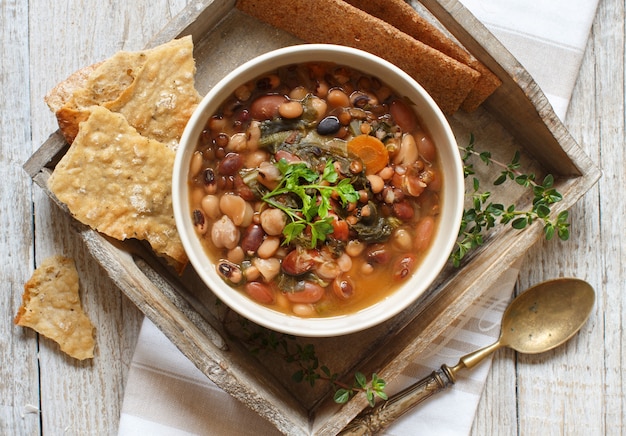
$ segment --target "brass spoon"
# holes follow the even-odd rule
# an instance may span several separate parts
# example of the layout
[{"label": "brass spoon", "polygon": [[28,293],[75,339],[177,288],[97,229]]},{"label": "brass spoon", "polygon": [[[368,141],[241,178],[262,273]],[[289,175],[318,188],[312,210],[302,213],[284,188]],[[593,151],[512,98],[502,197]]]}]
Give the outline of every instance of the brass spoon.
[{"label": "brass spoon", "polygon": [[440,369],[376,406],[363,412],[347,425],[340,435],[373,435],[387,427],[393,421],[414,406],[456,382],[458,372],[464,368],[471,369],[500,347],[508,347],[521,353],[535,354],[547,351],[561,345],[573,336],[587,320],[595,302],[595,294],[593,288],[583,280],[571,278],[560,278],[538,284],[530,288],[514,299],[504,313],[502,320],[500,337],[495,343],[460,358],[459,362],[453,367],[442,365]]}]

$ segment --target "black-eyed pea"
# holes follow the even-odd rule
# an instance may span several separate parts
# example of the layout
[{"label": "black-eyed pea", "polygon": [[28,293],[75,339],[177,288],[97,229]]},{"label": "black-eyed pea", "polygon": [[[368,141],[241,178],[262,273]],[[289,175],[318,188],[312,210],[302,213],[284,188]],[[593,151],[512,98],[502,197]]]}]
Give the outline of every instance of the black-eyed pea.
[{"label": "black-eyed pea", "polygon": [[245,281],[245,277],[239,265],[224,259],[222,259],[217,262],[216,268],[218,275],[226,282],[232,285],[242,285]]},{"label": "black-eyed pea", "polygon": [[270,74],[256,81],[256,87],[260,90],[265,91],[275,89],[280,85],[281,81],[279,76],[275,74]]},{"label": "black-eyed pea", "polygon": [[204,214],[200,209],[195,209],[192,214],[194,226],[198,234],[202,235],[206,234],[209,228],[209,223]]},{"label": "black-eyed pea", "polygon": [[278,109],[279,115],[284,118],[289,119],[293,119],[297,118],[301,116],[303,112],[303,108],[302,104],[298,101],[288,101],[281,104]]},{"label": "black-eyed pea", "polygon": [[383,179],[380,175],[372,174],[366,176],[370,184],[370,188],[372,192],[372,193],[377,194],[381,192],[382,192],[385,183]]}]

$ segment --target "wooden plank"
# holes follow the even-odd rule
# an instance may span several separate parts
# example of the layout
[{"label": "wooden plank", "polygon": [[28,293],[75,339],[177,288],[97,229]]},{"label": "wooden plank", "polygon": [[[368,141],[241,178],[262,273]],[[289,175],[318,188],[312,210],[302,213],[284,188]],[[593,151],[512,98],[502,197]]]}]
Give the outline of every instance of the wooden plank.
[{"label": "wooden plank", "polygon": [[[3,60],[1,76],[4,90],[0,105],[2,116],[0,123],[1,147],[0,173],[4,179],[0,187],[0,214],[3,218],[3,260],[0,264],[0,276],[3,280],[3,300],[0,333],[0,434],[39,434],[39,406],[37,348],[37,335],[32,331],[13,325],[13,319],[21,303],[24,284],[32,272],[34,263],[33,241],[34,237],[31,210],[32,183],[20,168],[20,163],[26,159],[31,151],[28,146],[31,132],[28,122],[30,112],[29,81],[24,79],[29,75],[28,39],[24,37],[24,29],[28,28],[28,8],[26,2],[9,0],[0,3],[0,56]],[[4,68],[7,60],[11,60],[11,71]]]},{"label": "wooden plank", "polygon": [[[367,337],[320,341],[321,347],[332,351],[342,342],[349,341],[351,347],[344,347],[353,355],[344,362],[337,362],[345,372],[356,366],[376,370],[382,368],[385,377],[393,378],[400,372],[409,358],[418,354],[451,320],[480,295],[482,287],[497,279],[498,275],[538,238],[540,231],[536,226],[522,233],[509,230],[494,234],[489,245],[479,252],[466,264],[469,268],[461,275],[449,272],[441,279],[439,289],[435,289],[421,302],[430,304],[428,312],[417,306],[379,329],[373,337],[369,331]],[[93,236],[93,232],[86,232],[81,235],[114,279],[112,283],[118,286],[151,317],[196,365],[219,384],[244,402],[257,402],[257,392],[267,392],[273,382],[272,378],[256,380],[251,363],[220,354],[221,346],[214,347],[220,335],[212,331],[220,326],[210,325],[198,328],[202,322],[193,311],[196,306],[187,304],[190,300],[177,300],[178,294],[155,292],[153,283],[139,272],[129,269],[128,259],[112,257],[107,245]],[[205,1],[193,3],[172,21],[151,43],[167,36],[190,32],[199,36],[217,22],[219,28],[211,35],[205,35],[197,41],[198,73],[201,84],[206,90],[226,71],[243,58],[252,56],[254,52],[280,46],[293,40],[270,28],[264,27],[237,12],[230,13],[224,23],[220,17],[233,2]],[[571,168],[577,168],[583,176],[562,179],[557,184],[567,197],[561,208],[570,206],[595,183],[599,174],[596,168],[565,131],[555,138],[551,129],[551,141],[562,141],[566,148],[558,155],[565,155],[569,163],[562,167],[552,165],[564,175],[576,174]],[[256,410],[286,432],[305,432],[310,413],[295,405],[291,392],[298,396],[309,396],[287,384],[276,389],[286,389],[274,394],[283,407],[278,410],[262,400]],[[323,397],[308,397],[307,403],[314,413],[314,425],[319,434],[332,434],[360,410],[365,402],[360,396],[340,410]],[[28,173],[37,164],[46,165],[59,148],[58,139],[53,137],[44,145],[53,149],[45,150],[27,165]],[[479,114],[453,120],[457,131],[463,131],[464,123],[478,121],[483,127],[493,125],[494,116],[482,110]],[[65,387],[57,389],[46,384],[54,375],[46,368],[57,368],[57,362],[46,362],[44,392],[63,396]],[[222,357],[239,369],[222,378],[214,365]],[[526,143],[518,138],[511,139],[506,132],[500,132],[501,136],[490,138],[494,143],[502,140],[510,147],[526,147]],[[53,217],[43,217],[43,223],[60,235],[67,234],[66,227],[55,229],[51,222],[69,220],[53,211]],[[81,422],[84,418],[78,414],[65,411],[60,417],[67,422]],[[252,47],[240,40],[245,28],[245,38],[263,42]],[[389,327],[395,332],[405,329],[388,343],[386,335]],[[383,339],[386,343],[384,353],[372,353]],[[192,339],[180,335],[180,331],[193,331]],[[214,59],[223,59],[218,68],[206,68],[205,65],[218,66]],[[45,427],[54,429],[59,421],[49,424],[44,421]],[[198,21],[192,25],[185,21],[190,17]],[[81,388],[73,385],[83,400]],[[266,368],[270,371],[281,372],[281,368]],[[226,60],[218,55],[231,54]],[[516,93],[518,99],[528,95]],[[414,321],[419,313],[425,315]],[[211,315],[201,317],[209,321]],[[539,96],[533,89],[532,96]],[[84,254],[77,247],[77,254]],[[106,432],[107,428],[96,428]],[[80,375],[72,374],[73,379]]]},{"label": "wooden plank", "polygon": [[[25,420],[37,422],[34,431],[22,432],[18,430],[24,421],[18,416],[13,422],[14,427],[3,434],[116,434],[126,378],[143,315],[103,272],[102,268],[88,252],[70,217],[55,205],[41,189],[35,188],[32,195],[34,203],[11,202],[10,208],[34,208],[34,224],[37,237],[25,246],[19,236],[13,242],[34,252],[38,261],[52,254],[64,254],[75,258],[81,281],[81,297],[85,310],[96,326],[96,357],[91,361],[78,363],[66,357],[52,341],[40,338],[38,354],[34,351],[29,356],[34,360],[38,357],[40,380],[29,382],[29,388],[41,391],[39,397],[28,401],[41,406],[41,416],[26,414]],[[28,22],[18,23],[26,47],[20,54],[28,56],[29,66],[22,75],[15,75],[17,81],[30,76],[30,95],[21,100],[32,103],[30,118],[24,117],[24,123],[32,125],[33,152],[56,128],[56,120],[43,101],[45,93],[75,70],[109,56],[119,49],[138,49],[176,14],[188,2],[184,1],[164,1],[121,3],[103,13],[101,4],[95,1],[79,2],[53,2],[37,0],[28,3],[30,14]],[[3,27],[13,19],[10,14],[3,14]],[[15,223],[29,222],[12,214]],[[3,74],[9,74],[3,63]],[[29,341],[30,345],[38,346],[36,341]]]}]

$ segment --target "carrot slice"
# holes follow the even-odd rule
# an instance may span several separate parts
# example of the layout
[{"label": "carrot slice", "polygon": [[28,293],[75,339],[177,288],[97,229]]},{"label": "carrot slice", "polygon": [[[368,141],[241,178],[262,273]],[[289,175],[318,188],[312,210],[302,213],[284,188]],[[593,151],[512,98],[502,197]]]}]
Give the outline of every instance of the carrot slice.
[{"label": "carrot slice", "polygon": [[389,159],[388,151],[383,143],[377,138],[373,136],[364,134],[353,137],[347,144],[348,152],[358,156],[362,161],[367,175],[375,174],[387,166]]}]

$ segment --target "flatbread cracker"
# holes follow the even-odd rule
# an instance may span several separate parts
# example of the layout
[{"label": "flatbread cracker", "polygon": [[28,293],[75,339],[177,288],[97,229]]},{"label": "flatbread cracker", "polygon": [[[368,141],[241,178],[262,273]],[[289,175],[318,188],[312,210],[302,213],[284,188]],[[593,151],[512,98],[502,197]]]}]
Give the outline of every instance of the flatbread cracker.
[{"label": "flatbread cracker", "polygon": [[379,0],[344,0],[348,3],[390,24],[399,30],[457,60],[474,69],[480,73],[480,77],[460,107],[467,112],[473,111],[501,85],[501,80],[483,64],[449,38],[421,15],[411,6],[403,0],[387,0],[383,2]]},{"label": "flatbread cracker", "polygon": [[100,106],[93,106],[89,108],[90,116],[81,126],[77,137],[48,180],[49,189],[69,210],[76,219],[96,230],[118,240],[133,238],[147,241],[155,252],[182,265],[186,264],[187,258],[177,232],[173,214],[171,191],[171,180],[175,152],[163,143],[142,136],[129,124],[124,116]]},{"label": "flatbread cracker", "polygon": [[25,285],[22,303],[14,320],[15,324],[31,328],[58,343],[62,351],[75,358],[81,360],[93,358],[95,345],[93,325],[81,307],[79,296],[79,283],[78,274],[72,259],[60,256],[53,256],[43,261]]},{"label": "flatbread cracker", "polygon": [[389,24],[343,1],[331,0],[237,0],[236,8],[273,26],[282,29],[307,42],[339,44],[365,50],[391,62],[409,74],[423,86],[445,113],[452,114],[458,109],[469,93],[480,76],[477,71],[398,30]]},{"label": "flatbread cracker", "polygon": [[146,137],[165,143],[172,148],[176,148],[187,121],[200,100],[200,96],[195,88],[195,63],[193,57],[193,43],[190,35],[167,43],[152,49],[136,52],[121,51],[96,66],[81,70],[53,89],[46,97],[47,104],[56,114],[59,126],[68,143],[72,143],[78,132],[80,123],[89,118],[89,108],[93,106],[104,106],[112,111],[123,114],[131,125]]}]

